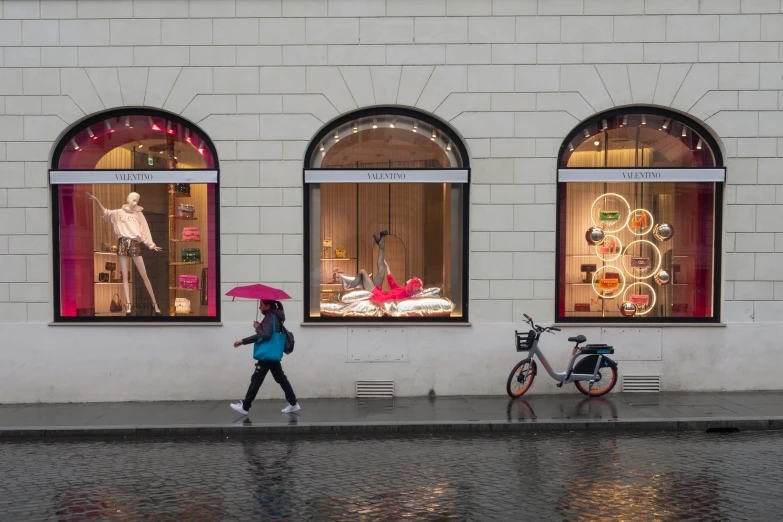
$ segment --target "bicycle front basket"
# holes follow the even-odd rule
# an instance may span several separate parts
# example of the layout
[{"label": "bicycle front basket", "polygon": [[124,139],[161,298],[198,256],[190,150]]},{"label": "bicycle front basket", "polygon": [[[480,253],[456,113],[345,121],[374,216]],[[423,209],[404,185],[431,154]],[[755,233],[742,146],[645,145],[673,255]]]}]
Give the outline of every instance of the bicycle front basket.
[{"label": "bicycle front basket", "polygon": [[531,349],[535,339],[536,333],[534,330],[530,330],[527,334],[523,333],[515,332],[516,338],[516,347],[517,351],[527,351]]}]

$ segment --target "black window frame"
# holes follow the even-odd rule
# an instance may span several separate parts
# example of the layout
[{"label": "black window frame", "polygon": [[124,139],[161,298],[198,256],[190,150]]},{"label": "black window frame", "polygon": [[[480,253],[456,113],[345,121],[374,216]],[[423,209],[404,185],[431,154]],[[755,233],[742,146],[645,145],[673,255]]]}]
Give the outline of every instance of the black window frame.
[{"label": "black window frame", "polygon": [[[306,149],[302,173],[303,201],[303,323],[324,325],[373,324],[405,325],[427,323],[462,324],[469,323],[469,278],[470,198],[471,174],[468,152],[462,138],[445,122],[423,112],[392,106],[379,106],[351,112],[343,115],[329,122],[314,136]],[[375,116],[395,116],[417,120],[436,128],[451,140],[452,147],[456,147],[463,165],[454,170],[467,170],[468,178],[462,187],[462,213],[463,217],[462,236],[462,273],[460,279],[462,287],[462,305],[460,317],[407,317],[403,318],[385,317],[364,318],[360,317],[343,318],[339,317],[310,317],[310,258],[311,254],[310,243],[310,191],[305,179],[305,171],[330,171],[336,168],[309,168],[313,156],[323,140],[338,128],[354,120]],[[429,169],[405,168],[394,168],[395,171],[413,170],[418,171]],[[375,170],[383,171],[389,169],[372,169],[362,168],[366,171]],[[341,167],[343,171],[348,167]]]},{"label": "black window frame", "polygon": [[59,230],[59,184],[49,184],[51,191],[52,278],[53,284],[53,323],[58,324],[148,324],[157,326],[196,323],[222,323],[221,271],[220,226],[220,170],[217,149],[208,134],[198,125],[176,114],[157,109],[143,108],[124,108],[97,113],[74,124],[62,136],[55,147],[52,156],[49,171],[86,170],[84,169],[59,169],[59,162],[62,154],[71,139],[87,127],[111,118],[130,116],[147,116],[161,118],[198,132],[205,145],[210,151],[214,160],[214,168],[206,169],[187,169],[187,172],[208,171],[217,171],[217,180],[215,184],[215,267],[210,267],[210,278],[215,278],[215,286],[218,295],[209,297],[216,300],[216,313],[214,317],[204,316],[191,317],[187,316],[170,316],[165,313],[161,316],[135,316],[119,317],[81,316],[62,316],[61,309],[60,243]]},{"label": "black window frame", "polygon": [[[561,205],[563,185],[568,182],[561,182],[557,178],[556,199],[555,275],[554,317],[557,324],[619,325],[623,326],[653,324],[667,325],[700,324],[720,324],[722,320],[722,307],[723,221],[724,194],[726,182],[715,182],[714,252],[713,281],[713,316],[705,318],[671,317],[576,317],[559,315],[561,296]],[[724,156],[717,141],[709,130],[686,115],[675,111],[655,107],[637,106],[614,109],[596,114],[578,124],[567,136],[560,146],[557,158],[557,170],[565,170],[569,168],[561,166],[562,160],[572,140],[582,133],[584,129],[598,123],[604,119],[627,115],[652,115],[665,117],[684,124],[697,132],[714,154],[714,167],[656,167],[655,170],[678,169],[690,169],[694,170],[707,169],[725,169]],[[579,167],[578,170],[603,170],[608,167]]]}]

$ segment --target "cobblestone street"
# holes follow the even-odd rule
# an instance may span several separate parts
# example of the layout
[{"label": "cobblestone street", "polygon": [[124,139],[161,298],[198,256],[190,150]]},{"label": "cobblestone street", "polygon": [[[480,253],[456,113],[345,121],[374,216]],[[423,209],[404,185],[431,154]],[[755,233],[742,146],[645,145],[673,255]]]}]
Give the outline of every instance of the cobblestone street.
[{"label": "cobblestone street", "polygon": [[783,432],[654,434],[566,433],[439,437],[297,438],[286,440],[180,440],[3,442],[0,446],[0,520],[205,520],[450,520],[770,520],[782,504],[779,494],[783,470]]}]

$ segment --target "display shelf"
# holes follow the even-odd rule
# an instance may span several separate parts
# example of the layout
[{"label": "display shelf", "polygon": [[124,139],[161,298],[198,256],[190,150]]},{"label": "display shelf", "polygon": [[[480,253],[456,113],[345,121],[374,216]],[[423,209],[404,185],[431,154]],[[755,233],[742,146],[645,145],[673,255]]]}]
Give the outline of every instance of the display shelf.
[{"label": "display shelf", "polygon": [[117,256],[118,254],[115,252],[109,252],[95,251],[94,254],[107,255],[113,256]]},{"label": "display shelf", "polygon": [[168,217],[169,219],[188,220],[195,220],[199,219],[198,217],[194,216],[185,216],[169,215]]},{"label": "display shelf", "polygon": [[200,243],[200,240],[191,240],[173,239],[169,239],[169,242],[180,243]]},{"label": "display shelf", "polygon": [[176,266],[195,265],[199,265],[205,263],[202,261],[184,261],[186,262],[180,261],[176,261],[174,262],[169,262],[170,267],[171,266]]},{"label": "display shelf", "polygon": [[321,261],[352,261],[358,259],[356,258],[321,258]]},{"label": "display shelf", "polygon": [[[95,285],[115,285],[119,284],[119,285],[123,284],[123,281],[116,281],[112,282],[94,282]],[[132,283],[132,281],[129,281],[129,283]]]},{"label": "display shelf", "polygon": [[170,291],[182,291],[197,292],[201,292],[203,288],[194,288],[196,289],[190,288],[172,287],[168,287]]}]

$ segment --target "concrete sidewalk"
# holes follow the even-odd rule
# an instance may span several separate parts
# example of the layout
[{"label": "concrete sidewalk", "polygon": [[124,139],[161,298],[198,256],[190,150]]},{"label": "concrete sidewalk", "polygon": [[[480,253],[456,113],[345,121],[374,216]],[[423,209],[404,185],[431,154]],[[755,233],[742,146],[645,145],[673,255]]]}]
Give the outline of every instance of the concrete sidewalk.
[{"label": "concrete sidewalk", "polygon": [[314,399],[301,401],[302,409],[298,414],[282,415],[279,410],[286,405],[283,400],[255,402],[249,417],[241,417],[229,408],[229,401],[121,403],[46,404],[0,405],[0,438],[198,436],[256,436],[283,434],[476,432],[614,430],[654,430],[685,431],[715,429],[783,429],[783,392],[748,392],[744,393],[704,393],[610,394],[605,398],[588,399],[579,395],[531,395],[514,400],[501,396],[424,397],[385,399]]}]

